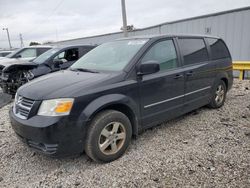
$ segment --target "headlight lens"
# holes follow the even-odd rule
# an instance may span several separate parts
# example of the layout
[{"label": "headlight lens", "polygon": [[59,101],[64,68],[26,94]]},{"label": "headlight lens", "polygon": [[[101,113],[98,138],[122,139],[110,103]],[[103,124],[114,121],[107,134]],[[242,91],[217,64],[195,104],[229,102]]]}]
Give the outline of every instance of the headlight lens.
[{"label": "headlight lens", "polygon": [[71,110],[73,105],[74,99],[70,98],[63,98],[61,99],[56,99],[48,100],[44,100],[41,105],[38,112],[38,115],[43,116],[62,116],[69,115],[69,114]]},{"label": "headlight lens", "polygon": [[34,74],[30,71],[25,72],[23,73],[25,78],[28,78],[26,79],[30,80],[34,78]]}]

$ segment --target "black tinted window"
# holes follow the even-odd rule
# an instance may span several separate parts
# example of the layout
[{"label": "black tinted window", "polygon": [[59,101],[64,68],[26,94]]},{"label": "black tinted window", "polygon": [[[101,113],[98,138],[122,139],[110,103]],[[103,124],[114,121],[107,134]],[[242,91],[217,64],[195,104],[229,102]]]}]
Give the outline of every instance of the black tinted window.
[{"label": "black tinted window", "polygon": [[159,62],[160,66],[160,71],[162,71],[170,69],[177,67],[177,57],[175,48],[174,44],[172,40],[164,40],[166,41],[159,42],[154,45],[146,54],[143,58],[142,61],[142,63],[146,63],[147,61],[151,61],[151,60]]},{"label": "black tinted window", "polygon": [[52,48],[38,48],[37,51],[38,56],[39,56],[45,52],[51,49]]},{"label": "black tinted window", "polygon": [[184,58],[184,64],[187,65],[193,64],[206,61],[208,60],[208,55],[206,47],[203,39],[179,39],[179,45]]},{"label": "black tinted window", "polygon": [[207,40],[210,46],[211,50],[212,59],[214,60],[224,58],[230,57],[230,54],[225,44],[222,40],[218,39],[208,38]]}]

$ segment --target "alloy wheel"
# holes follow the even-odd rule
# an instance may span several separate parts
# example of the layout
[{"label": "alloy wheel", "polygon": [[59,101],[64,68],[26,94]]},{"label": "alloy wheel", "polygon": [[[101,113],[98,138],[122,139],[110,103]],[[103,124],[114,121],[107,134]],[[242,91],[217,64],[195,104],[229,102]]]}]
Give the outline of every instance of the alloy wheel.
[{"label": "alloy wheel", "polygon": [[225,96],[225,90],[223,86],[222,85],[218,85],[218,86],[215,93],[215,102],[218,104],[216,105],[220,105],[223,101]]},{"label": "alloy wheel", "polygon": [[100,136],[99,137],[99,148],[103,154],[108,155],[112,155],[116,153],[123,147],[126,137],[126,132],[125,128],[123,124],[119,122],[112,122],[105,126],[101,132]]}]

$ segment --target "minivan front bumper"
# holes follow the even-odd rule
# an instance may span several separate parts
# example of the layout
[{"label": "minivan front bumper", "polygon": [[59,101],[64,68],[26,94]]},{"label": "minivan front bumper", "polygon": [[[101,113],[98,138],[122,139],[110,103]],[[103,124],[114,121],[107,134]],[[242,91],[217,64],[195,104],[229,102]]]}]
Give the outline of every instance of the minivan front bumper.
[{"label": "minivan front bumper", "polygon": [[85,128],[84,122],[80,123],[69,119],[67,116],[57,117],[34,116],[26,120],[20,119],[13,113],[12,107],[9,112],[11,123],[13,129],[20,139],[20,140],[26,144],[31,148],[39,152],[52,156],[67,156],[74,155],[82,153],[84,149]]}]

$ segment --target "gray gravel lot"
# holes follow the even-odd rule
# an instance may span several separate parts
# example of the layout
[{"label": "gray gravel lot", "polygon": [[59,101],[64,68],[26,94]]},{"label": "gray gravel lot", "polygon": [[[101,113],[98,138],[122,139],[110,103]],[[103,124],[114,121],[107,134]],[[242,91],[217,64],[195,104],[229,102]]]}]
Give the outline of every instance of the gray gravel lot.
[{"label": "gray gravel lot", "polygon": [[125,155],[118,160],[108,164],[98,164],[93,162],[85,155],[78,157],[63,159],[56,159],[37,154],[19,142],[11,128],[8,115],[10,104],[0,109],[0,187],[116,187],[250,187],[250,81],[241,81],[235,80],[234,88],[229,92],[225,105],[220,109],[216,110],[212,110],[205,107],[152,129],[146,131],[139,136],[137,140],[132,140],[131,145]]},{"label": "gray gravel lot", "polygon": [[0,87],[0,108],[1,108],[7,104],[11,102],[12,98],[12,96],[4,93],[2,91]]}]

